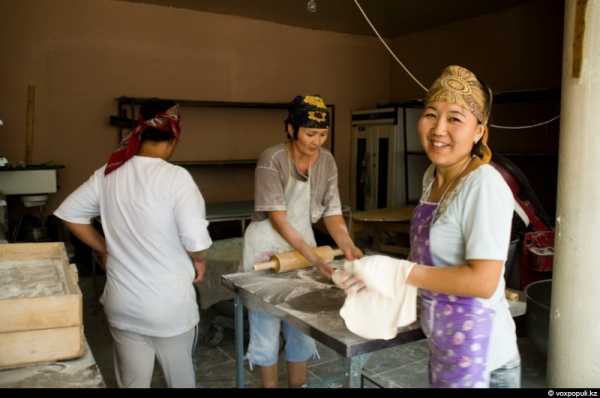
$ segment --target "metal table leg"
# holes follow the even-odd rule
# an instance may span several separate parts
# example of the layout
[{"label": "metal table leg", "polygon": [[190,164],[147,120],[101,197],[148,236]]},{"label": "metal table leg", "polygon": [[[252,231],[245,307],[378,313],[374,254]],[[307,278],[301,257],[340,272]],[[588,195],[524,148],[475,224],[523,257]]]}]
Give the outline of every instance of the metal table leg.
[{"label": "metal table leg", "polygon": [[345,380],[344,387],[349,388],[361,388],[361,381],[362,369],[364,365],[370,357],[370,353],[367,353],[348,358],[345,358]]},{"label": "metal table leg", "polygon": [[244,388],[245,384],[244,377],[244,341],[243,339],[244,335],[243,304],[239,293],[236,293],[234,299],[234,316],[235,338],[236,366],[236,386],[239,388]]}]

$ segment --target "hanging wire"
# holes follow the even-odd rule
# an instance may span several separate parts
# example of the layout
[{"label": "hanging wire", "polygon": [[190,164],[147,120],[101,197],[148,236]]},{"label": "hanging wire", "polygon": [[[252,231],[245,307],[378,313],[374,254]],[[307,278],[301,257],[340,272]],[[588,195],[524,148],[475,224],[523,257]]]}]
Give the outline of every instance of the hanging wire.
[{"label": "hanging wire", "polygon": [[427,87],[422,84],[410,71],[400,60],[382,37],[378,31],[372,23],[367,15],[357,0],[354,1],[356,5],[371,28],[390,54],[399,64],[404,70],[423,90],[427,92],[428,91]]},{"label": "hanging wire", "polygon": [[[429,89],[421,83],[411,72],[397,56],[380,34],[369,18],[365,11],[363,9],[358,0],[354,0],[354,2],[366,21],[380,41],[395,60],[403,69],[415,83],[421,87],[426,93]],[[489,126],[498,129],[517,130],[528,129],[543,126],[551,123],[560,118],[560,114],[548,120],[530,125],[510,126],[491,124]]]},{"label": "hanging wire", "polygon": [[501,129],[516,130],[524,129],[528,129],[542,126],[548,124],[549,124],[560,118],[560,114],[556,116],[551,118],[551,119],[541,122],[529,125],[517,126],[506,126],[500,125],[490,124],[490,127]]}]

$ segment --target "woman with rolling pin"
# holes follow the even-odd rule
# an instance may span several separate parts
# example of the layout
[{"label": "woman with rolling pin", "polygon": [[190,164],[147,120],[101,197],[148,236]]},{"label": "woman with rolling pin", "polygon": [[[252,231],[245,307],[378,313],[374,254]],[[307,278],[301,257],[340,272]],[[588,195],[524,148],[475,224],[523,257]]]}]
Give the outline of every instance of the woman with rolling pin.
[{"label": "woman with rolling pin", "polygon": [[[328,109],[320,96],[296,96],[290,104],[288,116],[284,123],[288,141],[266,149],[259,158],[255,174],[255,212],[252,223],[247,228],[244,238],[243,261],[244,271],[252,271],[255,264],[269,260],[275,254],[295,250],[316,266],[323,275],[331,277],[332,270],[315,249],[316,244],[312,224],[323,218],[325,227],[347,259],[352,260],[363,255],[350,238],[342,213],[337,182],[337,168],[333,155],[322,147],[328,137],[329,119]],[[257,365],[260,370],[262,385],[266,387],[277,387],[278,381],[277,365],[280,327],[286,340],[285,352],[288,368],[288,386],[301,387],[306,385],[306,361],[318,355],[314,340],[304,334],[287,322],[261,311],[249,309],[250,339],[247,355],[250,365]]]},{"label": "woman with rolling pin", "polygon": [[405,283],[420,288],[421,304],[421,325],[429,341],[430,352],[429,375],[431,385],[435,387],[505,387],[518,388],[520,384],[520,357],[516,340],[515,325],[505,296],[504,265],[508,251],[514,206],[514,199],[510,189],[499,173],[490,165],[491,151],[487,144],[489,119],[491,110],[492,92],[473,73],[462,67],[453,65],[446,68],[429,90],[425,102],[425,108],[418,121],[417,128],[422,146],[432,164],[424,174],[422,198],[413,215],[410,232],[411,250],[409,261],[415,264],[405,280],[398,280],[398,287]]}]

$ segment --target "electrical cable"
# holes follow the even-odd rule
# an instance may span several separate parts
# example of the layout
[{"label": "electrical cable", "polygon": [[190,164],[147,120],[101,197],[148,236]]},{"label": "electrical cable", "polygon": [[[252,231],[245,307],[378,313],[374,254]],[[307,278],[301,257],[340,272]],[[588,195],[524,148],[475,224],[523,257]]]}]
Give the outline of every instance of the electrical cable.
[{"label": "electrical cable", "polygon": [[421,83],[410,71],[399,59],[381,36],[366,14],[357,0],[354,1],[356,5],[371,28],[385,47],[392,56],[399,64],[404,70],[423,90],[427,92],[428,88]]},{"label": "electrical cable", "polygon": [[[358,0],[353,1],[363,16],[365,20],[383,45],[394,59],[413,80],[418,85],[427,93],[428,88],[421,83],[402,62],[397,56],[380,34],[369,18],[365,11],[363,9]],[[513,126],[509,126],[490,124],[490,127],[509,130],[517,130],[528,129],[542,126],[551,123],[560,118],[560,114],[545,121],[529,125]]]}]

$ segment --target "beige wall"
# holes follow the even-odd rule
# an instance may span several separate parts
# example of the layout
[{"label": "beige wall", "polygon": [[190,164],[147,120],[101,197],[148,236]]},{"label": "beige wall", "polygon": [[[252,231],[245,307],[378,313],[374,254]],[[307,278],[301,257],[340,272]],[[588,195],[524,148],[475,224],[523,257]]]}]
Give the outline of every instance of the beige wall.
[{"label": "beige wall", "polygon": [[[0,57],[0,117],[6,124],[0,131],[0,154],[14,161],[24,159],[26,89],[28,84],[36,84],[37,92],[33,161],[37,163],[49,161],[66,164],[61,176],[61,190],[49,204],[51,209],[106,160],[117,141],[116,129],[108,125],[108,116],[115,113],[115,97],[122,95],[212,100],[282,102],[291,100],[296,93],[319,93],[336,106],[336,156],[340,171],[340,189],[345,202],[349,199],[350,109],[372,107],[375,102],[390,99],[391,63],[381,46],[372,38],[310,30],[229,16],[108,0],[0,0]],[[282,112],[273,111],[211,111],[185,108],[183,112],[184,122],[183,141],[176,155],[178,159],[226,159],[256,157],[264,146],[281,141]],[[193,173],[208,202],[252,199],[252,169],[228,169],[198,170]],[[245,125],[244,131],[229,129]]]}]

